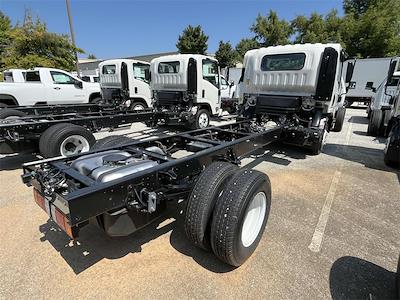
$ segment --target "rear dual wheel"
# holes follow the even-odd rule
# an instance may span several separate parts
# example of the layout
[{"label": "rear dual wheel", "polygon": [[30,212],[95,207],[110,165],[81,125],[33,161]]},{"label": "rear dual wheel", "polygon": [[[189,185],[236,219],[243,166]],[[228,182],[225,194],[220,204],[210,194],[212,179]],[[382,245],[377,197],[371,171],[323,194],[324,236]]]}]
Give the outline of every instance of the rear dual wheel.
[{"label": "rear dual wheel", "polygon": [[233,165],[225,162],[213,162],[200,176],[189,198],[185,218],[185,232],[189,239],[200,248],[208,250],[211,248],[215,255],[224,262],[233,266],[240,266],[250,257],[255,250],[263,234],[268,218],[271,201],[271,189],[268,177],[264,174],[254,170],[240,169]]}]

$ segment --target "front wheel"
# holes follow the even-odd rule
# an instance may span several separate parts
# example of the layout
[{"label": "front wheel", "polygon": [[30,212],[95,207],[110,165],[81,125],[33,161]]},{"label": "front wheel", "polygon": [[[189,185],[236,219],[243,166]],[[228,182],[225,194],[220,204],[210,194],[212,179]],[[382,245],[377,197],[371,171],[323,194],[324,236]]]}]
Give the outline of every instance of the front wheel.
[{"label": "front wheel", "polygon": [[208,127],[210,122],[210,115],[209,111],[205,109],[202,109],[198,111],[196,115],[196,119],[193,127],[196,129],[202,129]]},{"label": "front wheel", "polygon": [[400,119],[392,128],[389,134],[387,139],[386,144],[384,151],[384,161],[386,165],[396,168],[400,168]]},{"label": "front wheel", "polygon": [[133,102],[130,107],[131,110],[138,111],[145,110],[147,107],[148,106],[141,102]]}]

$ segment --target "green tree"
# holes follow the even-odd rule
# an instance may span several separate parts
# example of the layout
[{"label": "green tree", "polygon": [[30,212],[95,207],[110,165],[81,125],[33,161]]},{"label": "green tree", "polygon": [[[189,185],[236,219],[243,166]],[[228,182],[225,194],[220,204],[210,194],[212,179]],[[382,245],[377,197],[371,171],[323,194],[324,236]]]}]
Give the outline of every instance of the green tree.
[{"label": "green tree", "polygon": [[235,48],[239,60],[243,60],[245,53],[250,50],[260,48],[260,46],[256,39],[254,39],[244,38],[239,41]]},{"label": "green tree", "polygon": [[[2,57],[5,50],[8,47],[10,43],[10,39],[11,23],[10,19],[0,11],[0,57]],[[0,61],[0,68],[2,67]]]},{"label": "green tree", "polygon": [[279,19],[277,13],[272,10],[270,10],[267,16],[258,15],[255,22],[251,28],[251,31],[254,32],[256,40],[264,47],[268,46],[283,45],[290,43],[289,37],[292,33],[292,27],[288,21]]},{"label": "green tree", "polygon": [[343,8],[346,14],[354,14],[355,16],[359,16],[363,14],[372,6],[378,3],[381,0],[344,0],[343,3]]},{"label": "green tree", "polygon": [[337,10],[333,10],[325,17],[317,13],[312,13],[308,19],[306,16],[297,16],[291,23],[293,30],[295,35],[294,40],[295,43],[323,43],[336,42],[340,43],[342,41],[341,34],[342,24],[342,20],[337,14]]},{"label": "green tree", "polygon": [[396,0],[386,0],[374,1],[370,0],[368,4],[363,6],[357,11],[355,9],[349,10],[343,21],[342,35],[347,51],[351,56],[366,57],[379,57],[400,55],[400,1]]},{"label": "green tree", "polygon": [[194,27],[190,25],[184,29],[183,33],[179,36],[178,41],[176,45],[180,53],[204,54],[206,53],[208,46],[207,44],[208,40],[208,36],[204,34],[204,33],[200,25]]},{"label": "green tree", "polygon": [[54,33],[48,32],[45,23],[41,22],[39,18],[34,19],[28,12],[25,17],[22,27],[18,25],[11,29],[9,34],[10,40],[9,44],[5,48],[3,54],[0,60],[2,68],[30,68],[39,66],[46,67],[54,67],[70,71],[75,67],[75,50],[83,54],[83,50],[73,47],[67,35],[61,35]]},{"label": "green tree", "polygon": [[235,51],[232,47],[229,41],[227,42],[220,41],[219,43],[219,47],[215,54],[216,59],[219,61],[219,64],[221,68],[229,67],[234,67],[237,60],[237,55]]},{"label": "green tree", "polygon": [[93,54],[89,54],[87,57],[87,59],[97,59],[97,57]]}]

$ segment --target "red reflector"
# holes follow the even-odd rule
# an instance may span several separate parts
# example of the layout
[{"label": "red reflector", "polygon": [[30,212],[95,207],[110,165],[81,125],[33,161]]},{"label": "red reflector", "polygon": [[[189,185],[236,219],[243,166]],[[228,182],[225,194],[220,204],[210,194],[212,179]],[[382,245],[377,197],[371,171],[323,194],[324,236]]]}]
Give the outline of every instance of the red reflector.
[{"label": "red reflector", "polygon": [[46,211],[45,202],[44,198],[39,192],[37,189],[33,189],[34,199],[37,204],[45,211]]},{"label": "red reflector", "polygon": [[[50,216],[65,233],[72,238],[74,238],[77,236],[73,233],[77,230],[73,230],[69,224],[68,225],[68,220],[64,214],[53,205],[48,203],[45,199],[40,193],[37,189],[33,189],[34,199],[37,204]],[[46,202],[47,202],[47,206],[46,207]]]}]

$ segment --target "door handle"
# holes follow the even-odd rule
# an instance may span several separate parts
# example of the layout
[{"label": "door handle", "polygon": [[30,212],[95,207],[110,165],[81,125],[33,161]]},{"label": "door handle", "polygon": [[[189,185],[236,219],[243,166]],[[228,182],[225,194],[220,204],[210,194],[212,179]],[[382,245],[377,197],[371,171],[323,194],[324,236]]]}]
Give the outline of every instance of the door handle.
[{"label": "door handle", "polygon": [[59,87],[54,87],[53,89],[58,90],[62,89]]},{"label": "door handle", "polygon": [[203,88],[202,93],[202,98],[205,98],[205,90]]},{"label": "door handle", "polygon": [[134,89],[136,95],[138,92],[138,88],[136,87]]}]

